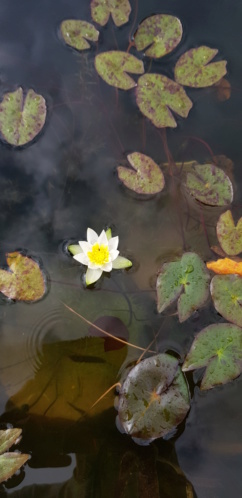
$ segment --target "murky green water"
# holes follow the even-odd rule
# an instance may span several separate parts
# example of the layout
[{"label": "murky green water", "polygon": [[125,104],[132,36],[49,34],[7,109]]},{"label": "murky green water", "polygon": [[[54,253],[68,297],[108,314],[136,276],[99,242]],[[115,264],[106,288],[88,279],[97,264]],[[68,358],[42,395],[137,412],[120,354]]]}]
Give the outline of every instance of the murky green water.
[{"label": "murky green water", "polygon": [[[113,390],[92,409],[96,400],[117,380],[119,371],[128,362],[139,357],[142,351],[131,347],[116,348],[113,342],[96,336],[92,328],[68,309],[65,304],[92,322],[106,316],[115,318],[98,322],[140,348],[146,348],[155,336],[152,351],[173,350],[183,358],[192,341],[193,335],[207,325],[221,320],[210,304],[181,325],[175,315],[157,315],[155,285],[157,272],[163,262],[190,249],[199,253],[204,261],[212,258],[209,245],[216,244],[215,225],[222,208],[199,208],[186,197],[173,195],[169,174],[166,174],[167,189],[148,200],[143,200],[123,187],[117,179],[116,166],[125,163],[127,153],[138,150],[149,155],[159,164],[166,161],[161,135],[138,111],[133,92],[117,92],[100,80],[94,69],[95,46],[91,51],[79,53],[65,46],[58,34],[59,23],[67,17],[90,20],[89,0],[11,1],[0,6],[0,94],[20,86],[33,89],[47,98],[48,118],[41,135],[30,146],[14,149],[4,143],[0,145],[1,191],[0,200],[1,266],[5,266],[5,253],[26,248],[29,254],[41,260],[48,274],[48,295],[37,304],[9,303],[4,297],[1,302],[0,357],[0,412],[1,429],[7,424],[22,427],[24,436],[18,449],[31,454],[31,459],[20,472],[0,488],[0,496],[33,497],[148,497],[227,498],[233,487],[233,497],[241,496],[240,468],[242,461],[241,399],[241,378],[222,387],[203,393],[195,386],[190,413],[175,436],[167,441],[158,440],[149,447],[139,447],[116,429]],[[137,8],[137,23],[153,13],[169,13],[180,18],[184,28],[183,40],[174,53],[152,64],[153,69],[172,78],[174,63],[187,48],[204,44],[219,49],[219,54],[228,61],[228,76],[232,89],[231,98],[224,102],[218,101],[214,88],[187,91],[195,105],[187,119],[179,119],[177,129],[167,131],[168,144],[175,161],[197,160],[204,161],[210,157],[206,142],[215,155],[225,155],[233,161],[232,173],[235,187],[234,214],[241,216],[241,176],[242,96],[241,22],[242,8],[240,2],[197,0],[176,1],[139,0],[131,2],[133,10],[129,23],[118,30],[110,23],[100,31],[99,50],[125,49]],[[87,226],[99,232],[108,225],[120,237],[120,252],[134,262],[129,272],[113,272],[98,282],[94,289],[85,289],[81,281],[82,269],[65,251],[67,241],[85,240]],[[207,237],[204,232],[203,221],[207,227]]]}]

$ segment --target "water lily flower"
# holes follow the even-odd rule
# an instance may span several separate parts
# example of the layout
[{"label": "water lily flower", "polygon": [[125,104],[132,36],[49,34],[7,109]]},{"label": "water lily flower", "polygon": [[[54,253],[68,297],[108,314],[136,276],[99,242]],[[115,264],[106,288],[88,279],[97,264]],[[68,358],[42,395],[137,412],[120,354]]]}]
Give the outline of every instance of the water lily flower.
[{"label": "water lily flower", "polygon": [[68,250],[72,253],[75,260],[88,267],[85,277],[86,285],[90,285],[97,281],[101,276],[103,272],[111,272],[112,269],[119,269],[131,267],[133,262],[119,255],[118,247],[119,241],[119,236],[112,237],[111,229],[108,229],[105,233],[104,229],[99,236],[93,229],[89,228],[87,230],[87,241],[79,241],[79,245],[72,245],[68,246]]}]

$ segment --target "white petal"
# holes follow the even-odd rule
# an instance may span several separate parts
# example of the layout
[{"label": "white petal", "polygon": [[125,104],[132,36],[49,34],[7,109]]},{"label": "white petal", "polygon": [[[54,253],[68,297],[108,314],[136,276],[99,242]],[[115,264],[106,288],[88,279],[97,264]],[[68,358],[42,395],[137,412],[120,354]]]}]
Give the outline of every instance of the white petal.
[{"label": "white petal", "polygon": [[88,268],[92,269],[93,270],[100,268],[102,268],[103,265],[102,264],[98,264],[94,262],[91,262],[89,259],[88,264]]},{"label": "white petal", "polygon": [[89,242],[83,241],[79,241],[79,244],[81,248],[85,255],[87,255],[88,252],[92,250],[92,246]]},{"label": "white petal", "polygon": [[80,263],[88,266],[89,262],[89,260],[87,256],[82,252],[80,253],[79,253],[73,256],[73,258],[79,262]]},{"label": "white petal", "polygon": [[119,253],[119,251],[117,250],[114,250],[110,251],[110,260],[113,261],[118,257]]},{"label": "white petal", "polygon": [[110,251],[112,250],[116,250],[118,246],[119,241],[119,237],[117,236],[112,238],[108,241],[108,246]]},{"label": "white petal", "polygon": [[107,236],[104,230],[103,230],[98,238],[98,242],[100,246],[101,245],[108,246],[108,241]]},{"label": "white petal", "polygon": [[90,285],[95,282],[100,278],[102,274],[102,270],[101,269],[97,269],[93,270],[88,268],[86,274],[85,279],[86,281],[86,285]]},{"label": "white petal", "polygon": [[127,268],[132,266],[132,262],[126,258],[122,257],[123,256],[118,256],[112,263],[113,270],[114,269],[122,269]]},{"label": "white petal", "polygon": [[98,239],[98,235],[93,229],[89,228],[87,230],[87,239],[88,243],[92,245],[96,243]]},{"label": "white petal", "polygon": [[108,272],[110,272],[112,269],[112,262],[109,262],[102,265],[102,270]]}]

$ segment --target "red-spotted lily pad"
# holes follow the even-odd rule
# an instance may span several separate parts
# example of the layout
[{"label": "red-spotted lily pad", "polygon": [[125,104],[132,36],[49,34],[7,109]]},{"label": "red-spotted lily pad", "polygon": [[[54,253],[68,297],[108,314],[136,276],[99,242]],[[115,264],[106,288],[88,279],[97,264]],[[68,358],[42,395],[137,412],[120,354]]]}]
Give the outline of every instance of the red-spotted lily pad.
[{"label": "red-spotted lily pad", "polygon": [[204,263],[196,253],[189,252],[184,254],[180,260],[175,262],[166,263],[163,265],[157,278],[157,307],[159,313],[163,312],[166,308],[178,299],[177,309],[180,322],[184,321],[197,309],[203,306],[207,301],[209,294],[209,274]]},{"label": "red-spotted lily pad", "polygon": [[8,452],[8,450],[13,444],[17,444],[21,438],[22,429],[8,429],[6,430],[0,430],[0,483],[6,480],[14,474],[29,458],[29,454],[23,454],[15,452]]},{"label": "red-spotted lily pad", "polygon": [[69,20],[65,20],[61,23],[60,30],[61,34],[66,44],[78,50],[84,50],[90,48],[90,45],[87,40],[96,42],[99,36],[99,32],[92,24],[85,21],[68,19]]},{"label": "red-spotted lily pad", "polygon": [[175,67],[175,80],[182,85],[199,88],[200,87],[206,87],[211,86],[218,82],[227,72],[226,67],[227,61],[222,61],[214,62],[210,64],[209,63],[215,56],[218,52],[218,50],[209,48],[210,47],[202,46],[197,48],[189,50],[180,57]]},{"label": "red-spotted lily pad", "polygon": [[242,327],[242,277],[235,275],[216,275],[211,282],[210,288],[212,297],[216,310],[227,320],[241,327]]},{"label": "red-spotted lily pad", "polygon": [[33,302],[42,298],[46,291],[45,278],[38,264],[32,259],[23,255],[17,251],[6,255],[7,262],[10,271],[6,270],[0,269],[0,291],[9,298],[22,301]]},{"label": "red-spotted lily pad", "polygon": [[191,167],[190,172],[187,173],[185,184],[186,188],[191,195],[202,203],[213,206],[222,206],[230,204],[233,199],[233,187],[229,177],[225,174],[223,170],[212,164],[205,164],[201,165],[194,163]]},{"label": "red-spotted lily pad", "polygon": [[188,371],[206,367],[205,373],[201,383],[201,390],[210,389],[217,385],[226,383],[234,379],[239,376],[242,370],[242,329],[234,325],[226,323],[214,324],[207,327],[201,331],[196,337],[186,358],[182,368],[183,371]]},{"label": "red-spotted lily pad", "polygon": [[242,252],[242,216],[239,220],[236,226],[235,226],[232,214],[230,210],[228,210],[220,216],[219,220],[218,220],[216,229],[217,231],[217,236],[220,244],[224,252],[230,255],[237,255]]},{"label": "red-spotted lily pad", "polygon": [[180,20],[176,17],[164,14],[158,14],[147,18],[141,23],[134,37],[135,43],[137,50],[142,51],[147,48],[144,55],[155,58],[159,58],[171,52],[178,45],[181,40],[182,34],[182,26]]},{"label": "red-spotted lily pad", "polygon": [[154,73],[152,74],[145,74],[139,78],[136,92],[136,98],[137,104],[140,110],[146,117],[150,119],[155,126],[159,128],[168,127],[176,127],[177,124],[171,112],[171,110],[182,117],[187,117],[192,106],[192,102],[188,97],[184,89],[180,85],[163,75]]},{"label": "red-spotted lily pad", "polygon": [[0,104],[0,131],[3,137],[10,145],[21,146],[33,140],[40,132],[44,125],[46,118],[46,103],[44,97],[36,93],[31,89],[24,95],[23,90],[20,86],[15,92],[6,93],[3,98]]},{"label": "red-spotted lily pad", "polygon": [[97,23],[103,26],[107,23],[111,14],[113,20],[116,26],[120,26],[128,22],[130,13],[131,12],[131,8],[130,4],[128,0],[91,0],[91,15],[93,20]]},{"label": "red-spotted lily pad", "polygon": [[123,182],[125,186],[134,191],[140,194],[154,194],[161,191],[164,187],[165,182],[163,174],[159,167],[150,157],[138,152],[133,153],[128,155],[127,158],[133,169],[128,168],[120,166],[117,167],[119,179]]},{"label": "red-spotted lily pad", "polygon": [[131,436],[142,441],[151,441],[159,437],[163,437],[170,432],[179,424],[183,421],[190,407],[190,397],[186,381],[178,364],[178,360],[170,355],[164,354],[160,354],[144,360],[143,360],[130,371],[123,384],[119,395],[118,414],[119,423],[125,432]]},{"label": "red-spotted lily pad", "polygon": [[124,90],[128,90],[136,86],[136,82],[126,73],[138,74],[142,74],[144,70],[143,62],[132,55],[128,53],[120,51],[111,51],[98,54],[95,58],[95,66],[98,73],[104,81],[110,85]]}]

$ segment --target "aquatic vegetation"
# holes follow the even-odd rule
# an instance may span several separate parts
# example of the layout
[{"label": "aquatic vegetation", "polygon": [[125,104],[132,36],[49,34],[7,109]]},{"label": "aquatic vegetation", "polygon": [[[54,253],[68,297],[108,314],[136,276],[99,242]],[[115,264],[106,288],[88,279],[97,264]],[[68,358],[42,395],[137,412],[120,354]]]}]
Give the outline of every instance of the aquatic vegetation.
[{"label": "aquatic vegetation", "polygon": [[0,131],[4,139],[10,144],[16,146],[21,146],[33,140],[40,132],[45,124],[46,116],[46,103],[44,97],[37,94],[31,89],[25,95],[22,88],[20,86],[16,91],[7,93],[5,93],[0,104]]},{"label": "aquatic vegetation", "polygon": [[210,287],[211,294],[215,308],[225,319],[241,327],[242,327],[242,305],[241,307],[242,299],[242,278],[238,275],[233,274],[231,275],[217,275],[212,279]]},{"label": "aquatic vegetation", "polygon": [[117,88],[124,90],[128,90],[136,86],[136,82],[126,73],[138,74],[142,74],[144,70],[143,62],[134,56],[128,53],[119,51],[111,51],[107,52],[103,52],[99,54],[95,57],[95,67],[98,73],[106,83]]},{"label": "aquatic vegetation", "polygon": [[91,0],[91,15],[93,20],[102,26],[103,26],[108,22],[110,15],[111,15],[114,22],[116,26],[120,26],[128,22],[130,13],[131,12],[131,8],[130,4],[128,0]]},{"label": "aquatic vegetation", "polygon": [[85,21],[68,19],[62,22],[60,28],[61,35],[68,46],[69,45],[78,50],[84,50],[90,48],[90,45],[87,40],[95,42],[99,39],[99,31],[95,29],[95,28],[92,24]]},{"label": "aquatic vegetation", "polygon": [[[228,210],[220,216],[216,227],[217,235],[220,245],[226,254],[233,256],[238,254],[242,252],[242,218],[239,219],[237,225],[235,225],[232,214],[230,210]],[[234,273],[238,273],[237,271]]]},{"label": "aquatic vegetation", "polygon": [[119,256],[119,252],[117,249],[119,241],[119,236],[113,237],[112,236],[110,228],[106,233],[104,229],[98,237],[97,233],[93,230],[89,228],[87,230],[87,241],[79,241],[79,252],[77,252],[77,245],[69,246],[68,250],[73,254],[73,258],[82,264],[88,267],[85,277],[86,285],[90,285],[96,282],[102,275],[103,271],[110,272],[114,269],[121,269],[130,267],[132,265],[131,261],[123,257]]},{"label": "aquatic vegetation", "polygon": [[224,172],[224,171],[212,164],[202,164],[204,165],[194,164],[187,173],[184,184],[190,195],[191,195],[196,199],[205,204],[213,206],[223,206],[231,203],[233,199],[233,186],[228,176]]},{"label": "aquatic vegetation", "polygon": [[18,444],[21,438],[22,429],[12,428],[13,429],[0,430],[0,483],[7,480],[9,478],[23,466],[25,462],[29,459],[30,455],[26,454],[22,454],[18,452],[8,452],[9,448],[14,444]]},{"label": "aquatic vegetation", "polygon": [[207,87],[216,84],[226,73],[226,61],[220,61],[209,64],[210,61],[217,55],[218,51],[217,49],[212,49],[206,46],[202,46],[197,48],[189,50],[180,57],[176,64],[174,72],[176,81],[183,85],[195,88]]},{"label": "aquatic vegetation", "polygon": [[133,153],[128,155],[127,158],[129,162],[133,169],[127,168],[122,166],[118,166],[117,171],[119,178],[126,187],[140,194],[154,194],[159,192],[164,189],[165,182],[164,175],[159,167],[150,157],[138,152]]},{"label": "aquatic vegetation", "polygon": [[231,259],[224,257],[226,258],[216,260],[216,261],[207,262],[206,265],[208,269],[213,271],[213,272],[221,275],[236,274],[242,276],[242,262],[238,262]]},{"label": "aquatic vegetation", "polygon": [[163,14],[159,14],[148,17],[141,22],[134,36],[134,42],[138,51],[142,51],[146,48],[145,54],[147,57],[160,58],[174,50],[181,40],[183,31],[180,20],[174,16]]}]

